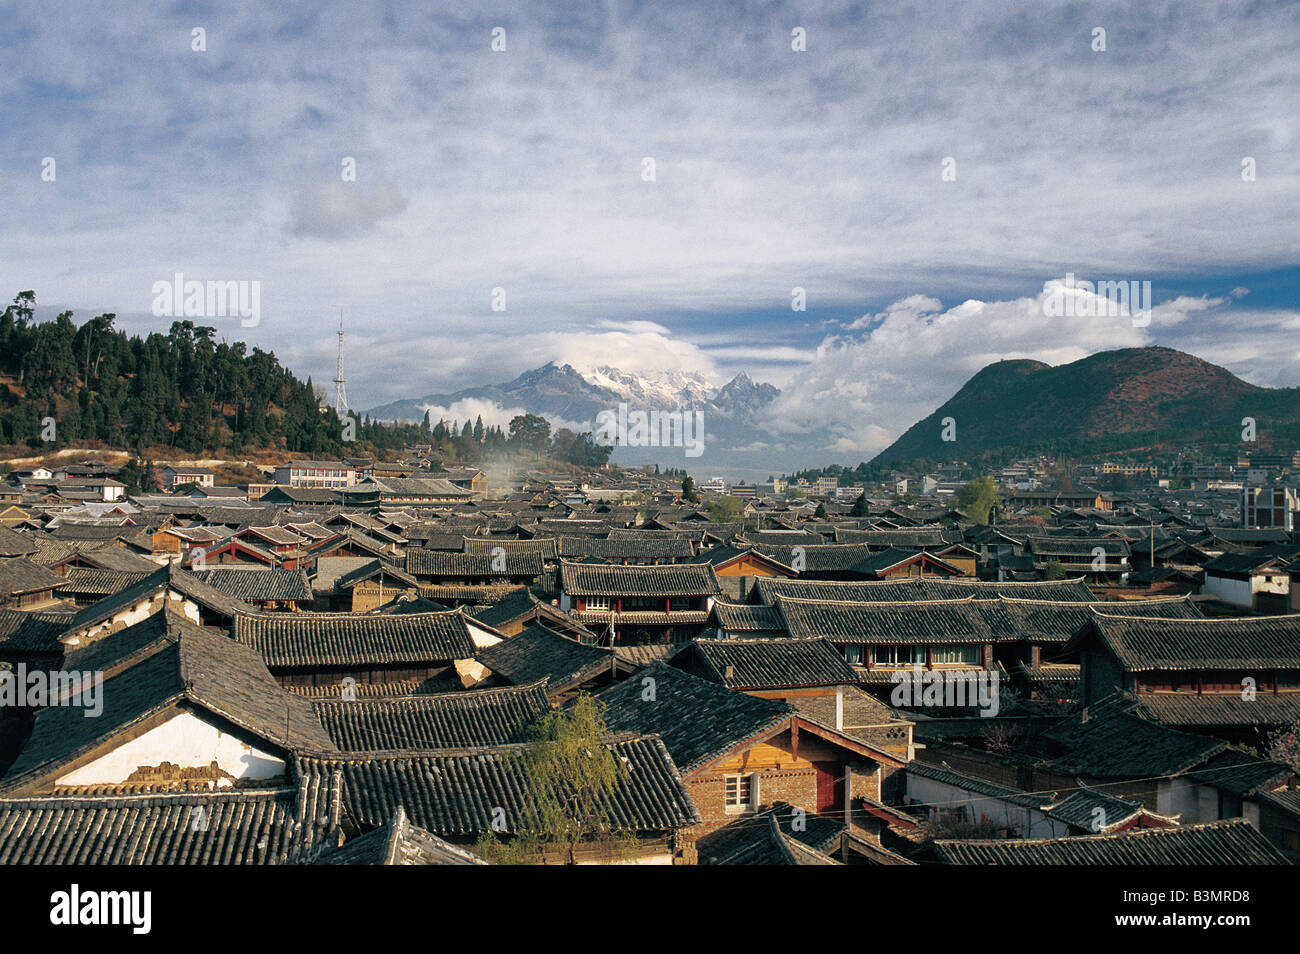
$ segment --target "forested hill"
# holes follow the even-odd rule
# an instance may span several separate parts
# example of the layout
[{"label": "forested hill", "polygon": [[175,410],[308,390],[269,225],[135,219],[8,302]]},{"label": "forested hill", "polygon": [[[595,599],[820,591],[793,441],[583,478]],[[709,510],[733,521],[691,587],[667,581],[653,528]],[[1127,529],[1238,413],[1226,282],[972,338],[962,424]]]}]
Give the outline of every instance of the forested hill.
[{"label": "forested hill", "polygon": [[189,453],[238,454],[266,447],[319,455],[339,451],[342,425],[334,411],[320,412],[310,379],[301,382],[273,354],[235,342],[216,341],[216,329],[186,321],[173,322],[167,334],[153,332],[143,339],[114,329],[114,314],[101,314],[77,326],[70,311],[42,323],[33,319],[35,295],[22,291],[0,316],[0,444],[41,446],[42,418],[54,417],[58,447],[98,440],[113,448],[140,450],[170,446]]}]

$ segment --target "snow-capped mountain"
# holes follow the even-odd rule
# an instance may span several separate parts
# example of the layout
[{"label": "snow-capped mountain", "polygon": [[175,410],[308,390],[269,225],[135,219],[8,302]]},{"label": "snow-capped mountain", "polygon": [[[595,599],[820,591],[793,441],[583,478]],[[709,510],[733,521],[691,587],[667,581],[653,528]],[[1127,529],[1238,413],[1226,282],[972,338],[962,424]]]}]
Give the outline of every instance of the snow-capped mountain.
[{"label": "snow-capped mountain", "polygon": [[644,373],[627,372],[607,366],[600,366],[580,373],[590,383],[618,394],[631,405],[676,409],[708,402],[718,389],[714,383],[698,373],[669,370]]},{"label": "snow-capped mountain", "polygon": [[630,372],[608,366],[594,366],[584,371],[553,363],[526,372],[504,384],[475,387],[395,402],[362,412],[374,419],[420,421],[428,411],[431,420],[465,421],[481,415],[486,424],[506,424],[516,413],[531,412],[548,418],[554,427],[569,427],[581,431],[595,431],[597,415],[625,403],[630,410],[661,411],[702,411],[708,449],[703,460],[684,460],[681,448],[618,448],[613,459],[624,464],[652,462],[668,466],[714,467],[718,473],[740,474],[739,462],[766,468],[757,480],[773,470],[769,461],[757,461],[755,452],[769,445],[772,439],[763,425],[763,413],[781,392],[770,384],[755,382],[743,372],[721,386],[700,374],[680,371]]}]

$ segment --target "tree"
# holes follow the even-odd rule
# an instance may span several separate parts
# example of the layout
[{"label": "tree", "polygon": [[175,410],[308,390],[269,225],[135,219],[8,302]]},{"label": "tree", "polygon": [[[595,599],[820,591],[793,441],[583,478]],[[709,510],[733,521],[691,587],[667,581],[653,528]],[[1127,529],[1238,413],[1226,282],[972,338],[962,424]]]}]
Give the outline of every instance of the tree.
[{"label": "tree", "polygon": [[1281,727],[1270,736],[1265,755],[1267,759],[1290,766],[1295,772],[1300,772],[1300,718],[1285,726]]},{"label": "tree", "polygon": [[697,493],[695,483],[691,476],[687,475],[682,481],[681,485],[682,497],[685,502],[692,503],[698,502],[700,498]]},{"label": "tree", "polygon": [[968,481],[959,491],[957,497],[957,507],[968,515],[975,524],[988,524],[989,514],[998,501],[997,486],[991,477],[985,476]]},{"label": "tree", "polygon": [[546,453],[550,446],[551,430],[550,423],[543,417],[529,413],[515,416],[510,422],[509,441],[517,446],[540,455]]},{"label": "tree", "polygon": [[865,489],[856,500],[849,512],[849,516],[860,517],[864,517],[869,515],[869,507]]},{"label": "tree", "polygon": [[1058,560],[1051,560],[1046,563],[1043,573],[1044,579],[1049,580],[1060,580],[1066,578],[1066,573],[1062,563]]},{"label": "tree", "polygon": [[479,852],[489,861],[510,864],[536,863],[558,855],[565,864],[576,864],[576,848],[585,842],[634,852],[635,834],[617,830],[606,808],[609,791],[626,779],[627,769],[607,744],[608,730],[604,720],[605,705],[586,693],[580,693],[571,708],[546,712],[528,729],[526,746],[521,754],[506,756],[513,761],[506,767],[519,772],[523,786],[512,839],[504,841],[485,831],[478,841]]},{"label": "tree", "polygon": [[814,512],[814,518],[819,519],[826,519],[828,515],[824,503],[819,502]]},{"label": "tree", "polygon": [[722,496],[715,501],[711,501],[708,505],[710,520],[718,523],[733,522],[739,519],[744,509],[744,501],[734,496]]}]

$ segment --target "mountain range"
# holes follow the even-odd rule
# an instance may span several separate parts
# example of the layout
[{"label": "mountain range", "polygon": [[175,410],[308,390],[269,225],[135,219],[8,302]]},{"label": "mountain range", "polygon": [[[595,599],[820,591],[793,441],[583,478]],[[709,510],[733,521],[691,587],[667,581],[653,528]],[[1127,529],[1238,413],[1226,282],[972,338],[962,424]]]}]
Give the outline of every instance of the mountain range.
[{"label": "mountain range", "polygon": [[[876,463],[898,465],[917,460],[973,459],[996,450],[1014,456],[1044,451],[1082,455],[1120,452],[1201,441],[1240,442],[1244,418],[1253,418],[1260,441],[1278,439],[1300,444],[1300,389],[1274,389],[1252,386],[1225,369],[1186,353],[1160,346],[1104,351],[1058,367],[1032,360],[1004,360],[982,368],[939,408],[916,423],[873,459]],[[419,421],[429,409],[434,420],[531,412],[547,417],[555,427],[591,430],[598,414],[625,402],[630,410],[702,410],[709,453],[701,460],[685,460],[680,448],[619,447],[612,460],[627,467],[649,462],[753,480],[772,474],[833,463],[855,464],[830,450],[829,429],[777,439],[764,424],[782,392],[741,372],[721,387],[697,374],[680,372],[634,373],[605,366],[582,372],[567,364],[547,363],[504,384],[476,387],[390,403],[365,412],[375,419]]]},{"label": "mountain range", "polygon": [[[709,451],[706,463],[719,473],[759,479],[773,472],[770,460],[755,460],[754,446],[765,446],[772,438],[762,426],[763,412],[781,393],[771,384],[755,382],[743,371],[721,386],[696,373],[676,371],[634,373],[603,365],[581,372],[570,365],[551,363],[529,371],[504,384],[474,387],[393,402],[362,412],[375,419],[420,421],[428,409],[434,422],[440,417],[463,421],[483,413],[485,421],[527,411],[547,418],[555,428],[568,427],[578,431],[594,431],[597,415],[626,404],[630,411],[702,411]],[[618,447],[611,460],[628,467],[652,462],[670,468],[700,463],[686,458],[681,447]],[[753,470],[751,474],[745,464],[760,466]]]}]

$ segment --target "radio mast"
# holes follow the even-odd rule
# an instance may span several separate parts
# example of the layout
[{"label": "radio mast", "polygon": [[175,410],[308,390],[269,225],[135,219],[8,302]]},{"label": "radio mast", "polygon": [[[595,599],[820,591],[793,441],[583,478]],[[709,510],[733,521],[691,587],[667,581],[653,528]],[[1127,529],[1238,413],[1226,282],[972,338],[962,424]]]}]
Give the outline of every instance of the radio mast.
[{"label": "radio mast", "polygon": [[343,418],[348,412],[348,406],[346,394],[343,359],[343,346],[344,334],[342,320],[342,308],[340,308],[340,317],[338,333],[338,352],[336,376],[334,380],[336,387],[335,405],[338,415]]}]

